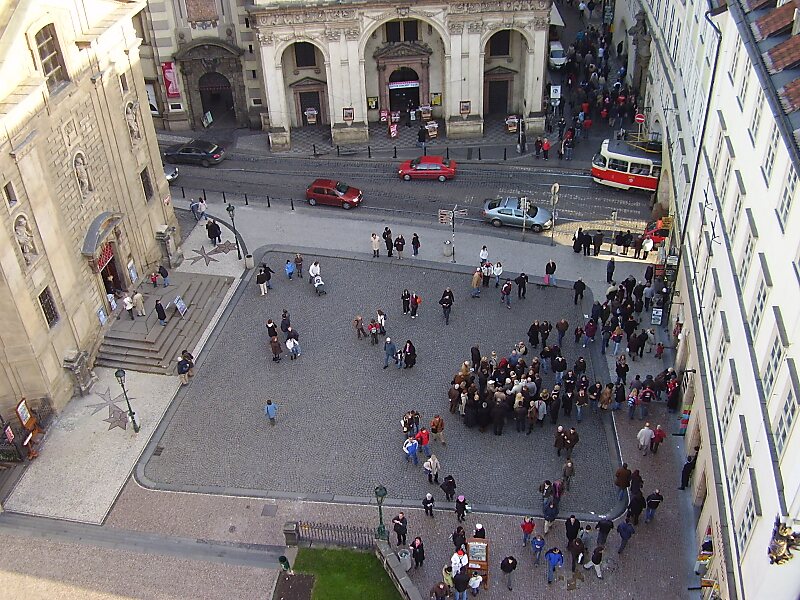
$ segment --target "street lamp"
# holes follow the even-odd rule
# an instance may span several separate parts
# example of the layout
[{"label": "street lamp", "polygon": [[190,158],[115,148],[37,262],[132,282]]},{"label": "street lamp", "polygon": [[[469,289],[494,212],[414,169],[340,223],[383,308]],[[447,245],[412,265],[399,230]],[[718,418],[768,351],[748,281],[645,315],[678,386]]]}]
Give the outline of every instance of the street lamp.
[{"label": "street lamp", "polygon": [[556,222],[556,206],[559,200],[559,195],[558,195],[560,187],[558,183],[554,183],[551,187],[551,215],[552,220],[551,231],[551,246],[555,245],[554,244],[554,233]]},{"label": "street lamp", "polygon": [[238,233],[235,226],[235,206],[231,203],[229,203],[226,209],[229,215],[231,222],[235,238],[238,259],[241,260],[242,258],[238,237]]},{"label": "street lamp", "polygon": [[135,434],[140,431],[140,427],[135,418],[135,414],[130,403],[125,385],[126,372],[122,369],[115,370],[115,376],[117,380],[122,388],[128,410],[128,415],[132,423]]},{"label": "street lamp", "polygon": [[388,540],[388,533],[383,521],[382,505],[388,493],[387,489],[382,485],[377,485],[374,490],[374,494],[378,505],[379,515],[379,524],[377,528],[377,538],[384,540]]}]

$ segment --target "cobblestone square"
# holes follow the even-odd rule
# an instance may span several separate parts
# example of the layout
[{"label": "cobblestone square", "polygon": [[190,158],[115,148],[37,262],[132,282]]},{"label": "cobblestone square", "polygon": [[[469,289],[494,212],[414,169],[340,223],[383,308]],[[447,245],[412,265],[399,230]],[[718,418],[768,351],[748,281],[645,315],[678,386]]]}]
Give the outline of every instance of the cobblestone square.
[{"label": "cobblestone square", "polygon": [[[289,253],[268,252],[263,259],[274,269],[273,288],[266,297],[260,296],[253,271],[232,302],[230,315],[221,321],[216,336],[207,347],[191,383],[176,397],[177,406],[158,445],[164,448],[159,456],[145,456],[144,475],[158,486],[268,492],[272,495],[314,495],[324,500],[337,496],[369,498],[376,483],[386,484],[392,498],[417,502],[430,490],[443,502],[443,492],[428,483],[421,466],[408,465],[403,458],[400,420],[405,410],[418,409],[427,425],[436,412],[445,416],[447,446],[432,445],[442,464],[442,475],[454,474],[459,488],[475,506],[541,513],[537,489],[541,480],[559,476],[563,462],[553,447],[554,426],[549,423],[529,436],[516,432],[510,421],[501,437],[464,427],[456,416],[449,413],[446,392],[458,365],[469,357],[469,348],[478,341],[483,354],[507,355],[516,341],[527,340],[526,332],[533,319],[556,321],[564,315],[573,329],[585,312],[572,304],[572,289],[542,289],[529,284],[527,299],[518,302],[515,289],[510,311],[501,303],[493,282],[477,300],[470,297],[469,276],[464,270],[407,258],[370,260],[305,255],[304,271],[318,258],[328,294],[318,297],[305,278],[288,281],[282,272]],[[607,513],[616,503],[611,481],[617,454],[608,422],[589,413],[578,427],[580,441],[573,455],[576,468],[574,491],[562,500],[561,513]],[[368,339],[357,340],[351,322],[355,314],[363,315],[367,323],[379,307],[387,313],[387,333],[400,345],[410,338],[417,348],[418,360],[414,369],[383,368],[383,340],[373,347]],[[279,325],[283,308],[288,310],[302,346],[301,358],[272,363],[264,322],[270,317]],[[570,333],[564,340],[564,353],[571,366],[580,352],[589,362],[588,375],[608,382],[607,366],[592,356],[599,348],[577,348]],[[423,297],[417,320],[402,314],[400,296],[405,287]],[[437,300],[448,285],[456,293],[450,325],[446,326]],[[277,426],[271,427],[262,408],[269,397],[278,404]],[[575,425],[574,410],[571,419],[560,416],[559,424]],[[544,375],[547,388],[553,385],[552,375]],[[589,295],[582,304],[588,312]]]}]

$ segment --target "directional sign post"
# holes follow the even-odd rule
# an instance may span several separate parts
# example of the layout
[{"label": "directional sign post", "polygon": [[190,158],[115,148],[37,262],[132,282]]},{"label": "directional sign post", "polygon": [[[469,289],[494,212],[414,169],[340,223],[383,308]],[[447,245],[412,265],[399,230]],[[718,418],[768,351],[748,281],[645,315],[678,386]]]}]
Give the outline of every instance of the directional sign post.
[{"label": "directional sign post", "polygon": [[523,222],[522,235],[524,239],[526,227],[526,223],[528,211],[530,207],[530,202],[528,196],[520,197],[519,204],[519,208],[523,213]]},{"label": "directional sign post", "polygon": [[554,236],[556,213],[556,207],[559,201],[559,191],[560,187],[558,183],[554,183],[551,187],[551,211],[552,215],[551,234],[551,246],[555,245],[554,244]]},{"label": "directional sign post", "polygon": [[455,252],[455,222],[456,218],[463,218],[467,216],[468,212],[466,209],[458,209],[456,204],[452,210],[439,210],[439,223],[453,226],[452,227],[452,236],[451,240],[452,248],[452,257],[451,262],[456,263]]}]

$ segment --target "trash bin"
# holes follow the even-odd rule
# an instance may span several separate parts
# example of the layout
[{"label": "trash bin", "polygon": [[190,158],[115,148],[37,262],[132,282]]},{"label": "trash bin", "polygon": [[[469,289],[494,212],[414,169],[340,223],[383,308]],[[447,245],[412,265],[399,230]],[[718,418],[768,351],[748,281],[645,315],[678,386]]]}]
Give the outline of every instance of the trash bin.
[{"label": "trash bin", "polygon": [[443,250],[443,254],[446,258],[453,255],[453,246],[451,241],[449,240],[445,240],[444,243]]},{"label": "trash bin", "polygon": [[408,549],[402,549],[396,552],[401,566],[405,571],[409,571],[412,566],[412,560],[411,551]]},{"label": "trash bin", "polygon": [[245,268],[248,269],[253,269],[254,267],[254,259],[252,254],[247,254],[245,257]]}]

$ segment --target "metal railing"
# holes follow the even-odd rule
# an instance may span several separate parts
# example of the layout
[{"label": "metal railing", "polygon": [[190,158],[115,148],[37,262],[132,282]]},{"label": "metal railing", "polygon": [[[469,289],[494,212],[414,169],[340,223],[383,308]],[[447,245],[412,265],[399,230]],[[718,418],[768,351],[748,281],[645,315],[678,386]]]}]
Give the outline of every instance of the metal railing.
[{"label": "metal railing", "polygon": [[319,544],[368,549],[374,547],[375,535],[375,529],[367,527],[350,526],[311,522],[298,522],[298,542],[303,543]]}]

